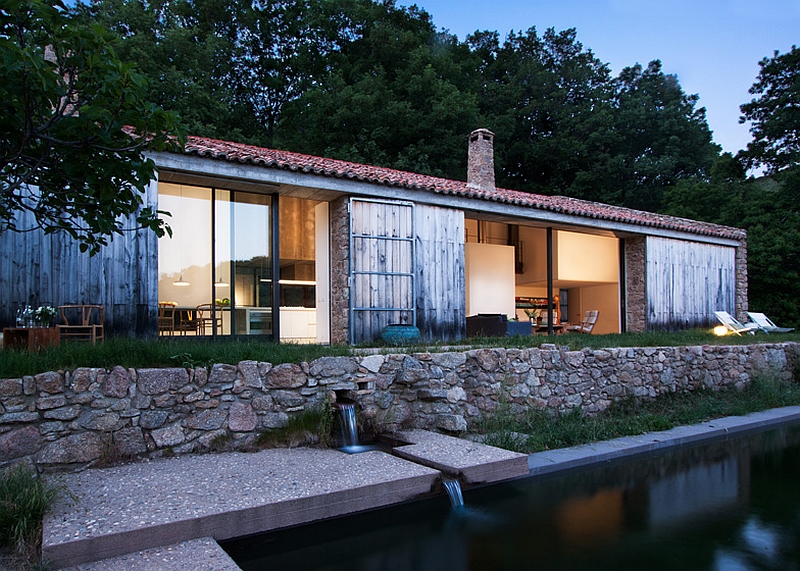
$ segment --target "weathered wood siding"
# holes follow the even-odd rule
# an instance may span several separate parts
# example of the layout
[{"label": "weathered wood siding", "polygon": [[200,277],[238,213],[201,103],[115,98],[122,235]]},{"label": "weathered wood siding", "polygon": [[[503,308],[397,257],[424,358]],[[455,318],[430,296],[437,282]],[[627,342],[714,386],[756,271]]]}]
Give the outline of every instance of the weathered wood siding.
[{"label": "weathered wood siding", "polygon": [[383,328],[390,323],[414,324],[414,261],[413,206],[409,203],[352,199],[351,204],[351,342],[356,343],[378,339]]},{"label": "weathered wood siding", "polygon": [[[118,235],[94,257],[80,251],[77,243],[64,233],[46,235],[40,231],[20,233],[7,232],[0,234],[0,320],[5,327],[13,324],[18,303],[41,304],[100,304],[105,306],[105,322],[107,333],[113,335],[154,335],[156,330],[157,280],[157,238],[153,232],[140,230]],[[153,182],[145,199],[146,203],[155,206],[156,194]],[[31,214],[21,214],[22,222],[32,227],[34,223]],[[130,220],[127,226],[134,227],[136,221]]]},{"label": "weathered wood siding", "polygon": [[736,287],[735,248],[731,247],[653,237],[647,237],[646,253],[647,328],[651,330],[670,330],[710,326],[714,321],[714,311],[723,310],[733,313],[735,309]]},{"label": "weathered wood siding", "polygon": [[417,204],[414,209],[416,238],[415,256],[417,324],[424,340],[441,340],[464,338],[466,319],[464,242],[464,211]]}]

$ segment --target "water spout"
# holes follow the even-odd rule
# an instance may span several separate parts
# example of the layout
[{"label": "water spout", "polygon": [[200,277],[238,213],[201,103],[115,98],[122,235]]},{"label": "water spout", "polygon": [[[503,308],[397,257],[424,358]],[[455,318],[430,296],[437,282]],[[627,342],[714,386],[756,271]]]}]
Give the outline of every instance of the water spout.
[{"label": "water spout", "polygon": [[456,510],[464,507],[464,502],[461,488],[458,480],[452,479],[443,479],[443,485],[447,493],[451,503],[451,507]]},{"label": "water spout", "polygon": [[356,416],[354,404],[339,404],[338,406],[340,414],[340,421],[342,433],[343,445],[346,448],[357,447],[359,443],[358,438]]}]

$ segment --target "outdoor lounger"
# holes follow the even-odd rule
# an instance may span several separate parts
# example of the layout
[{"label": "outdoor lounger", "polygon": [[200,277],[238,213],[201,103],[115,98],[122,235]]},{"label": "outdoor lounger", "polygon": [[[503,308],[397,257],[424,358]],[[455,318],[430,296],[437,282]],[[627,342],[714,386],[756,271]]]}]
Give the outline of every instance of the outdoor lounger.
[{"label": "outdoor lounger", "polygon": [[746,313],[752,321],[756,324],[761,331],[768,333],[787,333],[793,331],[795,328],[780,327],[776,326],[764,313],[748,312]]},{"label": "outdoor lounger", "polygon": [[719,321],[730,331],[739,335],[745,333],[754,334],[759,328],[757,324],[753,323],[742,324],[727,312],[725,311],[715,311],[714,313]]}]

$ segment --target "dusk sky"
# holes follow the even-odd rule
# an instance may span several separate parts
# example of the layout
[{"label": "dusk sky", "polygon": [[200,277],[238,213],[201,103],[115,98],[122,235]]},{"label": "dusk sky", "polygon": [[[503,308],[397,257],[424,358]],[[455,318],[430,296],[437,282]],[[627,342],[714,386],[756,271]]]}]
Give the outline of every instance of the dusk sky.
[{"label": "dusk sky", "polygon": [[435,25],[457,35],[462,40],[475,30],[497,30],[503,39],[510,30],[523,31],[534,25],[539,33],[550,27],[560,30],[576,27],[577,39],[616,74],[625,67],[639,63],[645,66],[652,60],[661,59],[664,73],[676,75],[685,93],[700,95],[699,105],[705,107],[715,142],[734,154],[745,147],[751,139],[747,125],[739,125],[740,105],[753,99],[748,90],[756,80],[760,59],[772,56],[775,50],[784,53],[800,42],[800,0],[451,0],[398,0],[399,4],[407,6],[415,3],[432,15]]}]

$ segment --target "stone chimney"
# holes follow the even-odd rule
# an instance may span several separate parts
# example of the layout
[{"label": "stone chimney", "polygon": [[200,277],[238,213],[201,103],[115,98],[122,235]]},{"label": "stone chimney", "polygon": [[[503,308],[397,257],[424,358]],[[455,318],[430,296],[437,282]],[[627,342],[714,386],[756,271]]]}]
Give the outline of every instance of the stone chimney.
[{"label": "stone chimney", "polygon": [[476,187],[481,189],[490,190],[495,190],[494,156],[493,145],[494,133],[487,129],[481,128],[473,131],[469,136],[468,151],[467,182],[468,186]]}]

